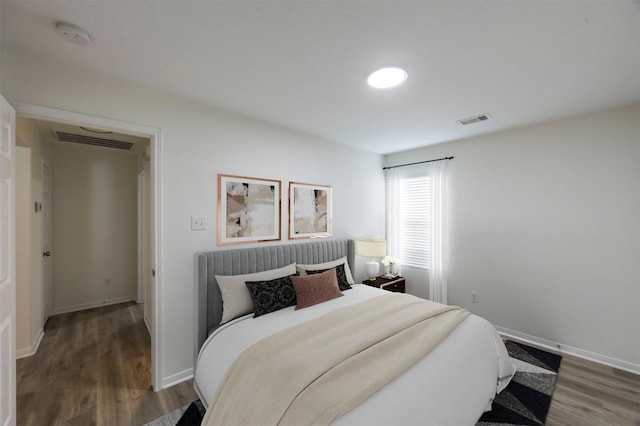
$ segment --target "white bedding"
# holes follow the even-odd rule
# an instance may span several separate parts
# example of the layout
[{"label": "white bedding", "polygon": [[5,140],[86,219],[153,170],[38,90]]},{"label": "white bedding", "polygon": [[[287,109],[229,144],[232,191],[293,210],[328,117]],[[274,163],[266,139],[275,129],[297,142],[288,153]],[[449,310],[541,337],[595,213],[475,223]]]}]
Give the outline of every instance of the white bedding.
[{"label": "white bedding", "polygon": [[[501,391],[508,383],[514,371],[505,348],[492,325],[482,318],[471,315],[461,324],[438,346],[411,368],[334,423],[338,425],[472,425],[489,406],[496,392]],[[333,309],[357,303],[380,294],[381,290],[365,285],[355,285],[352,290],[347,290],[342,297],[297,311],[291,307],[255,318],[251,314],[234,320],[214,331],[204,344],[198,357],[194,381],[195,387],[205,407],[213,397],[220,382],[229,368],[240,353],[258,340],[291,326],[316,318]],[[246,409],[240,400],[239,409]]]}]

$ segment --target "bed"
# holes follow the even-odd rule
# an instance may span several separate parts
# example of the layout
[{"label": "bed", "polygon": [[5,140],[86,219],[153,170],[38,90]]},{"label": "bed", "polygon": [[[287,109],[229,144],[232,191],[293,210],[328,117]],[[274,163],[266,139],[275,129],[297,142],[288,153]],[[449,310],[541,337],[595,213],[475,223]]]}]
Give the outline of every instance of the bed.
[{"label": "bed", "polygon": [[[502,341],[491,324],[478,316],[406,295],[395,294],[354,282],[351,273],[355,264],[355,240],[333,240],[196,253],[196,342],[194,386],[208,412],[204,420],[210,424],[296,424],[305,423],[347,425],[474,425],[483,412],[490,409],[493,398],[509,383],[514,371]],[[372,352],[368,365],[362,358],[339,361],[334,379],[326,381],[335,388],[317,386],[316,393],[302,394],[313,391],[316,382],[304,386],[292,403],[288,402],[286,394],[313,367],[329,370],[319,364],[335,351],[324,332],[328,327],[322,321],[338,321],[341,329],[360,340],[366,328],[383,329],[395,325],[395,319],[387,320],[393,314],[413,309],[395,308],[396,304],[418,304],[422,310],[422,303],[439,312],[435,316],[457,315],[445,333],[423,354],[415,355],[415,361],[407,361],[412,350],[386,338],[374,338],[387,343],[395,354],[388,361]],[[299,275],[296,290],[306,289],[306,283],[338,280],[341,295],[300,309],[293,306],[265,311],[255,287],[280,283],[278,276],[290,276],[292,271]],[[307,351],[299,361],[301,371],[296,370],[287,356],[295,356],[283,350],[297,345]],[[246,298],[247,289],[255,302],[254,311],[247,312],[249,302],[236,303],[236,299]],[[423,341],[407,334],[408,347]],[[251,352],[268,343],[270,352]],[[289,410],[280,417],[279,404]],[[324,394],[327,399],[325,409],[319,401]],[[305,398],[314,401],[309,406],[302,405]],[[285,335],[293,341],[282,344]],[[356,350],[358,356],[369,351]],[[370,387],[369,381],[382,383]],[[393,307],[378,315],[378,310]],[[298,292],[298,304],[304,298]],[[388,373],[387,368],[401,371]],[[412,324],[407,330],[417,330]]]}]

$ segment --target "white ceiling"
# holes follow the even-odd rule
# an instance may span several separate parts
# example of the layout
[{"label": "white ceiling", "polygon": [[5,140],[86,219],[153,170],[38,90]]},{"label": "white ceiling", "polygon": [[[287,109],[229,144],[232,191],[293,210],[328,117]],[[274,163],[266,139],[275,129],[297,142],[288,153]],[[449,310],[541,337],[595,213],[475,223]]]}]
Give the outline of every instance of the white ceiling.
[{"label": "white ceiling", "polygon": [[[254,0],[232,1],[118,1],[114,0],[56,1],[0,0],[0,36],[3,46],[89,69],[346,144],[383,154],[640,102],[640,1],[443,0],[439,1],[332,1]],[[364,83],[368,72],[386,64],[403,65],[410,75],[406,84],[394,90],[371,89]],[[56,34],[55,23],[62,20],[85,28],[93,39],[89,46],[72,45]],[[494,119],[464,127],[455,121],[482,113],[491,113]]]}]

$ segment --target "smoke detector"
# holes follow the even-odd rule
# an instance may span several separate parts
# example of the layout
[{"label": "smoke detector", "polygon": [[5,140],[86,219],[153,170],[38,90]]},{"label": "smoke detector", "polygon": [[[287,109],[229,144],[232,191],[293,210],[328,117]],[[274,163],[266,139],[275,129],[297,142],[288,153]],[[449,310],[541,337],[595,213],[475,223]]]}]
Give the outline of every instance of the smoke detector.
[{"label": "smoke detector", "polygon": [[87,45],[91,42],[91,38],[88,32],[82,28],[68,23],[63,22],[59,22],[56,26],[58,33],[66,40],[75,44],[82,45]]}]

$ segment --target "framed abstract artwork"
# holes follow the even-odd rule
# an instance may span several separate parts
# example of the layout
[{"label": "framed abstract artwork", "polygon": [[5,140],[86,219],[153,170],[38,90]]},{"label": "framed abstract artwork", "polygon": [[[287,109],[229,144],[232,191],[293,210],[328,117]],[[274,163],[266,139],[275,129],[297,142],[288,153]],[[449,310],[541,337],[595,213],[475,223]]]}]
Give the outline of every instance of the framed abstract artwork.
[{"label": "framed abstract artwork", "polygon": [[272,241],[281,239],[281,181],[240,176],[218,174],[218,245]]},{"label": "framed abstract artwork", "polygon": [[333,216],[332,215],[332,186],[318,185],[305,183],[289,182],[289,239],[310,238],[328,237],[332,235]]}]

